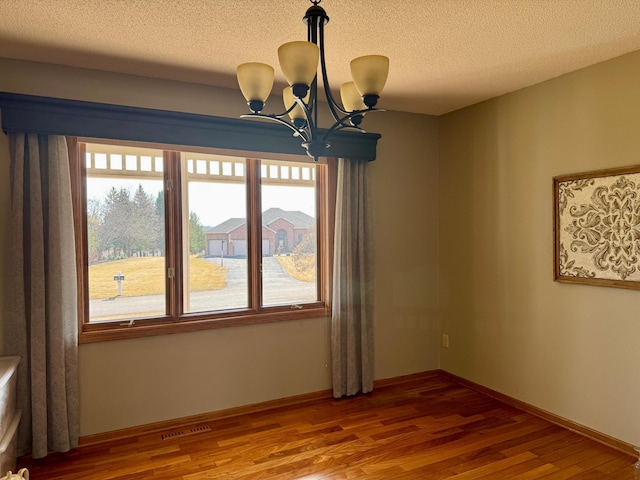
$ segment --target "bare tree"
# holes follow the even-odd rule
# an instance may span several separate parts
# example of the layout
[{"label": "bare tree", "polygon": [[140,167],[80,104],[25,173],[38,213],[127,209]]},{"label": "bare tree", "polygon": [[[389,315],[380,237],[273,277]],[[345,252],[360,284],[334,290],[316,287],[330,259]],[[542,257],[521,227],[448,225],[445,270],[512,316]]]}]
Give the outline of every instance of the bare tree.
[{"label": "bare tree", "polygon": [[128,190],[124,188],[117,190],[113,186],[105,198],[103,222],[98,229],[100,241],[110,252],[109,258],[121,258],[130,256],[131,252],[132,237],[130,231],[131,207],[131,203]]}]

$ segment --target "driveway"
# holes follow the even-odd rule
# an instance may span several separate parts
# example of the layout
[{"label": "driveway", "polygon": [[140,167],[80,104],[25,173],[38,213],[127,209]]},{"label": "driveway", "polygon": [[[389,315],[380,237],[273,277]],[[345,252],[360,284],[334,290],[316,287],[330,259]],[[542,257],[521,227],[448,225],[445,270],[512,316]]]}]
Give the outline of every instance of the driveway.
[{"label": "driveway", "polygon": [[[185,312],[190,313],[214,310],[243,308],[247,306],[247,266],[246,259],[232,258],[224,258],[223,262],[227,270],[227,286],[220,290],[193,292],[185,302]],[[263,292],[265,305],[272,305],[314,301],[316,297],[316,283],[301,282],[289,276],[279,263],[276,257],[264,257],[263,262]],[[106,319],[118,316],[126,316],[155,315],[165,313],[165,298],[162,294],[136,297],[117,297],[109,299],[90,301],[90,315],[92,319]],[[220,265],[220,258],[207,258],[206,261]]]}]

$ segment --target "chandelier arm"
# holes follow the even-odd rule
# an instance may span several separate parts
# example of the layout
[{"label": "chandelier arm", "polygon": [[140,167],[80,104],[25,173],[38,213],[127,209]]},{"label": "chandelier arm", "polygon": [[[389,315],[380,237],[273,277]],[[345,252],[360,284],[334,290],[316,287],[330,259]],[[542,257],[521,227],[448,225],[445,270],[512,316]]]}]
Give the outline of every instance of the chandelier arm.
[{"label": "chandelier arm", "polygon": [[310,98],[309,105],[305,104],[304,100],[300,98],[295,98],[295,102],[291,109],[293,109],[297,104],[301,107],[305,115],[306,122],[306,126],[300,127],[299,130],[306,130],[307,134],[309,140],[313,140],[316,129],[316,125],[312,116],[314,109],[311,103],[311,96]]},{"label": "chandelier arm", "polygon": [[312,140],[315,136],[318,124],[318,115],[319,111],[317,99],[318,90],[317,85],[317,74],[312,83],[311,88],[310,105],[309,110],[311,114],[308,118],[308,122],[307,126],[309,130],[311,138]]},{"label": "chandelier arm", "polygon": [[357,126],[351,125],[344,122],[355,116],[361,114],[356,111],[341,118],[328,129],[323,136],[323,140],[325,140],[335,132],[344,129],[348,129],[357,131],[363,133],[367,133],[365,130]]},{"label": "chandelier arm", "polygon": [[349,113],[343,117],[338,120],[331,128],[327,130],[323,136],[322,141],[324,142],[335,132],[340,130],[347,129],[357,131],[361,133],[367,133],[367,131],[360,127],[345,123],[345,122],[358,115],[362,115],[363,117],[366,113],[375,112],[384,112],[384,109],[371,108],[369,109],[357,110]]},{"label": "chandelier arm", "polygon": [[[307,23],[307,41],[318,45],[318,31],[322,29],[325,22],[328,21],[328,16],[325,21],[326,13],[318,4],[311,0],[314,6],[308,9],[303,20]],[[318,123],[318,112],[317,95],[318,91],[317,84],[317,72],[310,86],[309,106],[305,111],[307,119],[307,127],[311,141],[314,139]],[[319,44],[320,52],[323,51]]]},{"label": "chandelier arm", "polygon": [[320,59],[322,78],[328,105],[333,118],[336,122],[340,122],[340,116],[336,110],[340,111],[343,115],[351,113],[340,106],[333,97],[330,87],[326,66],[324,42],[324,24],[321,22],[319,26],[319,41]]},{"label": "chandelier arm", "polygon": [[[271,117],[282,118],[289,114],[296,106],[296,103],[293,103],[291,107],[290,107],[284,112],[280,114],[260,114],[263,115]],[[247,115],[243,115],[241,116],[245,116]]]},{"label": "chandelier arm", "polygon": [[287,127],[293,131],[297,135],[301,137],[306,141],[312,140],[309,135],[305,129],[300,129],[294,125],[276,115],[272,114],[251,113],[249,114],[244,114],[239,117],[244,118],[262,118],[271,120],[281,124]]},{"label": "chandelier arm", "polygon": [[337,131],[346,130],[354,131],[360,133],[367,133],[366,130],[359,127],[355,127],[350,125],[336,123],[324,135],[321,140],[323,142],[328,143],[327,139]]}]

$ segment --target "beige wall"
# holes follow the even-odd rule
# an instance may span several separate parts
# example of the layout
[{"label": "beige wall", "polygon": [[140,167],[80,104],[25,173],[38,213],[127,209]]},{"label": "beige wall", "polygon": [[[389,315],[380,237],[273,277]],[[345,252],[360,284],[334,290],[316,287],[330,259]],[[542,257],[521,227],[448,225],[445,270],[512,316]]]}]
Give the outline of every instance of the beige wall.
[{"label": "beige wall", "polygon": [[438,367],[437,278],[437,177],[437,118],[424,115],[385,112],[368,115],[366,127],[383,135],[378,145],[378,159],[371,164],[371,178],[375,259],[376,335],[376,378],[386,378],[397,376],[399,371],[414,371],[415,366],[422,365],[428,370]]},{"label": "beige wall", "polygon": [[632,444],[640,444],[638,409],[640,402],[640,292],[610,288],[555,283],[552,279],[552,177],[556,175],[639,164],[640,51],[440,117],[439,261],[440,319],[442,331],[450,335],[451,349],[441,349],[441,368]]},{"label": "beige wall", "polygon": [[[274,324],[240,327],[160,337],[84,345],[80,346],[81,436],[330,388],[328,360],[328,321],[324,318]],[[376,378],[386,378],[438,368],[435,283],[436,277],[437,119],[426,116],[388,112],[370,116],[365,122],[370,131],[383,133],[377,161],[371,164],[371,184],[373,188],[376,286]],[[0,59],[0,91],[40,95],[234,117],[245,112],[246,106],[240,92],[199,85],[41,64]],[[7,168],[6,138],[0,136],[0,174]],[[8,230],[5,212],[8,202],[3,192],[0,198],[0,220]],[[281,105],[277,96],[269,104]]]}]

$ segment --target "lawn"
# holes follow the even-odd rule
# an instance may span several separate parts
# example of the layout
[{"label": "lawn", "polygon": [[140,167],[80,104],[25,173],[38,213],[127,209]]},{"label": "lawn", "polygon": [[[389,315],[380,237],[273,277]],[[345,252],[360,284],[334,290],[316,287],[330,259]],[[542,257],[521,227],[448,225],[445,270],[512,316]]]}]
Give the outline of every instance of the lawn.
[{"label": "lawn", "polygon": [[281,255],[276,257],[288,275],[300,281],[307,282],[313,282],[316,280],[315,261],[315,255],[289,255],[285,256]]},{"label": "lawn", "polygon": [[[121,260],[99,263],[89,267],[89,283],[90,299],[103,299],[117,296],[118,290],[114,276],[121,272],[126,277],[122,284],[122,295],[130,297],[136,296],[165,294],[165,257],[139,257]],[[190,256],[190,291],[202,291],[223,289],[226,285],[226,268],[206,261],[202,257]]]}]

